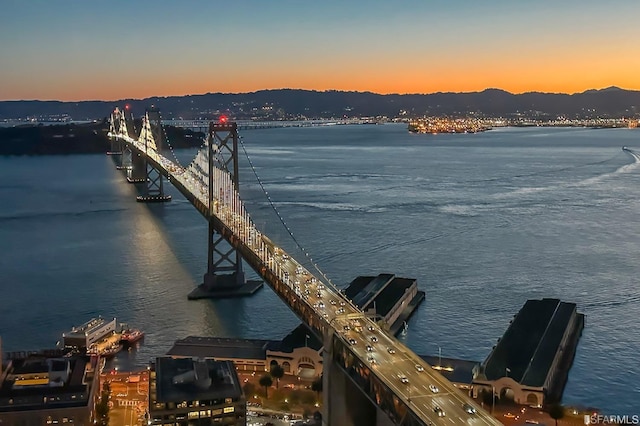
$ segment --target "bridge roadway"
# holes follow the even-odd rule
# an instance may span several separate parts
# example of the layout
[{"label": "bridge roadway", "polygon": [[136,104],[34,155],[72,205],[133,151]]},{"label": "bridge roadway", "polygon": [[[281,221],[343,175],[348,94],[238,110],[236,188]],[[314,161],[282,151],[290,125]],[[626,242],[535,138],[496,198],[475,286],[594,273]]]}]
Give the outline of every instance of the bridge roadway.
[{"label": "bridge roadway", "polygon": [[[210,214],[207,186],[187,169],[182,168],[150,148],[147,153],[148,161],[176,187],[198,210],[207,219],[211,217],[218,232],[235,248],[240,252],[244,259],[274,290],[305,323],[322,339],[326,330],[331,328],[352,354],[376,376],[425,425],[432,424],[500,425],[501,424],[414,353],[370,319],[335,287],[318,279],[299,263],[257,230],[246,214],[237,214],[237,205],[218,197]],[[128,145],[144,156],[144,144],[127,136],[118,136]],[[475,414],[466,412],[467,407],[473,407]],[[442,410],[445,416],[438,416],[437,407]]]},{"label": "bridge roadway", "polygon": [[[263,129],[268,128],[303,127],[327,126],[349,124],[365,124],[370,122],[370,120],[362,119],[346,119],[338,120],[322,119],[320,120],[292,120],[270,121],[239,120],[235,121],[239,130]],[[163,120],[161,124],[178,127],[197,129],[197,128],[208,129],[210,120]]]}]

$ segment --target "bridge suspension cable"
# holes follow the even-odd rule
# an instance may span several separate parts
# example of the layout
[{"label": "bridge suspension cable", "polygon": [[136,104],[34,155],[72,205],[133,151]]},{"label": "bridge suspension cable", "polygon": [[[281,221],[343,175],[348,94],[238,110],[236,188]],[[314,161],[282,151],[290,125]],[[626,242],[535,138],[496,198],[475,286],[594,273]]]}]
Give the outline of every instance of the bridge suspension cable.
[{"label": "bridge suspension cable", "polygon": [[296,246],[306,257],[317,272],[334,288],[338,289],[336,285],[331,280],[319,267],[313,260],[309,252],[305,249],[294,235],[275,205],[258,174],[256,169],[245,147],[242,136],[239,137],[239,138],[242,149],[247,159],[251,169],[260,187],[265,195],[270,206],[276,214],[279,220],[287,232],[294,242]]},{"label": "bridge suspension cable", "polygon": [[165,126],[160,119],[160,124],[161,130],[163,133],[168,146],[173,158],[180,169],[178,173],[180,174],[185,172],[185,168],[180,161],[175,152],[173,146],[172,146]]}]

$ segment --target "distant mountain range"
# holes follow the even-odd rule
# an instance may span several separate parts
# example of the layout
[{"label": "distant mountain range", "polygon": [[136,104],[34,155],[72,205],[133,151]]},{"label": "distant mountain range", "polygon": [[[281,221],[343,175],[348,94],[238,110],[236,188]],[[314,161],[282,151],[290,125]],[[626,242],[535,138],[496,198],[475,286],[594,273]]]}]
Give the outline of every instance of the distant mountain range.
[{"label": "distant mountain range", "polygon": [[292,89],[265,90],[248,93],[219,93],[139,99],[125,99],[117,101],[92,101],[72,102],[50,101],[0,101],[0,120],[35,118],[39,119],[69,117],[74,120],[99,119],[106,117],[114,107],[128,104],[134,115],[139,116],[147,108],[153,105],[160,109],[163,118],[204,119],[216,118],[221,114],[226,114],[233,119],[280,119],[362,117],[385,116],[390,118],[403,116],[412,117],[427,115],[467,115],[471,113],[491,117],[520,115],[532,118],[556,117],[562,114],[568,118],[611,117],[640,116],[640,92],[610,87],[602,90],[590,90],[574,94],[564,94],[532,92],[520,94],[514,94],[498,89],[487,89],[483,91],[466,93],[400,94],[381,95],[369,92],[319,91]]}]

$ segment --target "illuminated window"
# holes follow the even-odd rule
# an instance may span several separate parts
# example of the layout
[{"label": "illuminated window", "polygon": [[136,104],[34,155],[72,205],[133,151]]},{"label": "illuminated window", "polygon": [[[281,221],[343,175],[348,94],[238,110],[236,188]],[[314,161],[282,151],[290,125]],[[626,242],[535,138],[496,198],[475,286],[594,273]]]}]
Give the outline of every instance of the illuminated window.
[{"label": "illuminated window", "polygon": [[231,407],[224,407],[223,412],[224,413],[231,413],[235,411],[235,407],[233,406],[229,406]]}]

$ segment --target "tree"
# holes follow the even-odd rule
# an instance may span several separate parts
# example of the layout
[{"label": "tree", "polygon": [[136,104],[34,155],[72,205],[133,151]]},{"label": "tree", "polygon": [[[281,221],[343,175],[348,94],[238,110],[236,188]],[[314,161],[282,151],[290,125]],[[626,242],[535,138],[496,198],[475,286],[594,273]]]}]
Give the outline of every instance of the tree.
[{"label": "tree", "polygon": [[312,382],[311,386],[311,390],[316,392],[318,394],[318,398],[323,389],[323,383],[322,376]]},{"label": "tree", "polygon": [[109,401],[111,390],[110,386],[110,382],[106,381],[103,386],[99,402],[97,403],[95,408],[97,424],[100,426],[109,426]]},{"label": "tree", "polygon": [[268,400],[268,387],[272,386],[273,382],[272,377],[268,374],[264,374],[259,380],[259,384],[265,388],[265,396]]},{"label": "tree", "polygon": [[251,382],[248,382],[243,385],[243,390],[246,398],[248,399],[254,395],[255,393],[255,384]]},{"label": "tree", "polygon": [[563,418],[565,413],[565,407],[560,404],[554,404],[549,407],[549,414],[551,418],[555,420],[555,425],[557,426],[558,422],[558,420]]},{"label": "tree", "polygon": [[284,370],[280,365],[276,364],[271,367],[270,375],[277,380],[276,381],[277,388],[279,388],[279,381],[284,375]]}]

